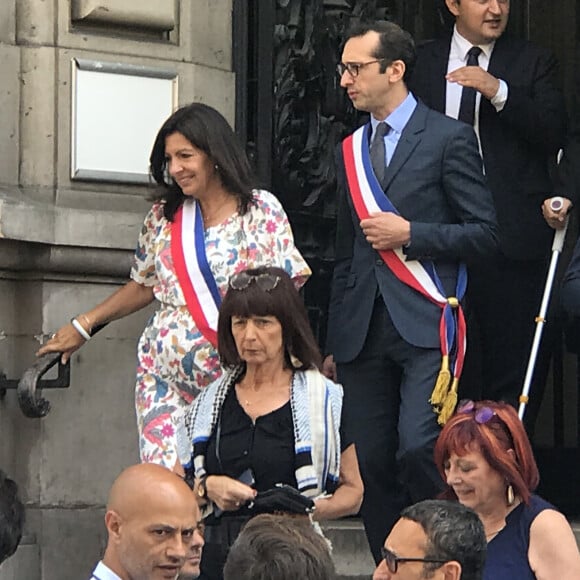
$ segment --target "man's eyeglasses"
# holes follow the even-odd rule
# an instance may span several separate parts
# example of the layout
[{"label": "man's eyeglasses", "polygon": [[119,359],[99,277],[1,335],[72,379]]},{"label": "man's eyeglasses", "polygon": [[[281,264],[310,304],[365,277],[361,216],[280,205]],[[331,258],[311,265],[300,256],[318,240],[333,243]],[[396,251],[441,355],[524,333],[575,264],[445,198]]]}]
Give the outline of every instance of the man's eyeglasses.
[{"label": "man's eyeglasses", "polygon": [[471,400],[463,400],[458,404],[457,413],[463,414],[474,413],[474,419],[477,423],[482,425],[488,423],[496,414],[494,410],[489,407],[485,406],[477,408],[475,402]]},{"label": "man's eyeglasses", "polygon": [[358,76],[361,69],[371,64],[381,62],[386,60],[385,58],[381,58],[361,63],[353,62],[341,63],[343,62],[337,64],[337,72],[340,77],[342,77],[346,71],[350,76],[354,78]]},{"label": "man's eyeglasses", "polygon": [[388,548],[382,547],[381,552],[382,557],[385,561],[388,569],[391,573],[395,574],[397,572],[399,563],[412,562],[437,563],[441,565],[449,561],[448,560],[428,558],[422,558],[400,557],[390,550]]},{"label": "man's eyeglasses", "polygon": [[276,288],[281,278],[275,275],[266,273],[256,274],[251,274],[245,271],[243,271],[232,276],[229,281],[229,287],[234,290],[238,291],[246,289],[253,282],[263,291],[270,292]]}]

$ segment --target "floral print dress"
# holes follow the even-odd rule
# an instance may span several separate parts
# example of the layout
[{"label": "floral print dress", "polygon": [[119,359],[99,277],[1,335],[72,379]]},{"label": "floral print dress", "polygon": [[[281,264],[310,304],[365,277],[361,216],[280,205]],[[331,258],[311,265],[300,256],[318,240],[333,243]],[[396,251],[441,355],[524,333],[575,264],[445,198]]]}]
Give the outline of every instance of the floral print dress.
[{"label": "floral print dress", "polygon": [[[136,283],[153,287],[154,295],[161,305],[148,322],[139,341],[136,389],[136,410],[139,432],[141,460],[173,467],[177,458],[175,436],[175,428],[185,408],[203,388],[218,378],[221,374],[218,353],[199,331],[187,307],[184,295],[175,273],[171,252],[171,223],[163,215],[163,205],[157,202],[146,216],[138,241],[131,277]],[[264,190],[254,190],[254,201],[245,215],[234,214],[221,224],[205,229],[205,244],[207,260],[223,298],[230,276],[244,269],[264,265],[278,266],[286,270],[299,288],[312,272],[294,245],[293,235],[286,215],[280,203],[274,195]]]}]

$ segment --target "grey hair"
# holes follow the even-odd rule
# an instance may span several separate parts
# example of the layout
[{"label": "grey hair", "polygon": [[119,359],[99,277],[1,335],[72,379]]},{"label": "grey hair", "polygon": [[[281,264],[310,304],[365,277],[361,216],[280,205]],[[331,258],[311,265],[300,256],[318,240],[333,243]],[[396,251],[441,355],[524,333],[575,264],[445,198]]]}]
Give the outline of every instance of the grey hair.
[{"label": "grey hair", "polygon": [[[438,500],[424,500],[405,509],[401,513],[401,517],[418,523],[423,529],[427,536],[427,542],[425,558],[459,562],[462,570],[461,580],[482,580],[487,546],[483,524],[477,514],[469,508],[456,501]],[[439,565],[427,563],[425,565],[426,578],[430,578]]]}]

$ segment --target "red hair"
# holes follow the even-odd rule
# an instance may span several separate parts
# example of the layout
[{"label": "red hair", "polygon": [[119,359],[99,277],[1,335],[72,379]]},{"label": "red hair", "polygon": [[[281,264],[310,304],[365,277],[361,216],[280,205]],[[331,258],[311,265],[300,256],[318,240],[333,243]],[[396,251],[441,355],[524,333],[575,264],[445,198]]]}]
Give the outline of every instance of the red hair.
[{"label": "red hair", "polygon": [[[463,455],[477,448],[491,467],[505,478],[507,483],[512,485],[516,494],[521,498],[524,503],[528,503],[531,493],[537,488],[539,481],[539,473],[529,440],[522,423],[513,407],[504,402],[483,401],[475,403],[474,411],[466,412],[457,412],[444,426],[435,445],[434,454],[435,464],[445,482],[446,478],[444,466],[452,454]],[[490,420],[481,424],[475,420],[475,412],[483,407],[487,407],[494,412]],[[449,485],[444,493],[445,496],[457,499],[452,489]]]}]

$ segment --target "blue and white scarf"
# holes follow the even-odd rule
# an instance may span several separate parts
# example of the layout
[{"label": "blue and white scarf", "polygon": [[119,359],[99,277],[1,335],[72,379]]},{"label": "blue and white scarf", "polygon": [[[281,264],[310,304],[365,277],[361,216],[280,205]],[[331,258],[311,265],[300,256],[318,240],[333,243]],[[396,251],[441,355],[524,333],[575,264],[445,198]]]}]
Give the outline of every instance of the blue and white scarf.
[{"label": "blue and white scarf", "polygon": [[[316,369],[304,371],[294,371],[290,400],[294,429],[296,477],[298,489],[305,496],[314,498],[326,493],[333,493],[338,486],[339,480],[341,447],[339,430],[341,414],[343,391],[341,386],[327,379]],[[186,470],[193,466],[196,478],[205,475],[205,457],[209,439],[217,424],[225,398],[244,371],[243,367],[237,367],[229,370],[217,381],[206,387],[186,413],[177,434],[179,458]]]}]

